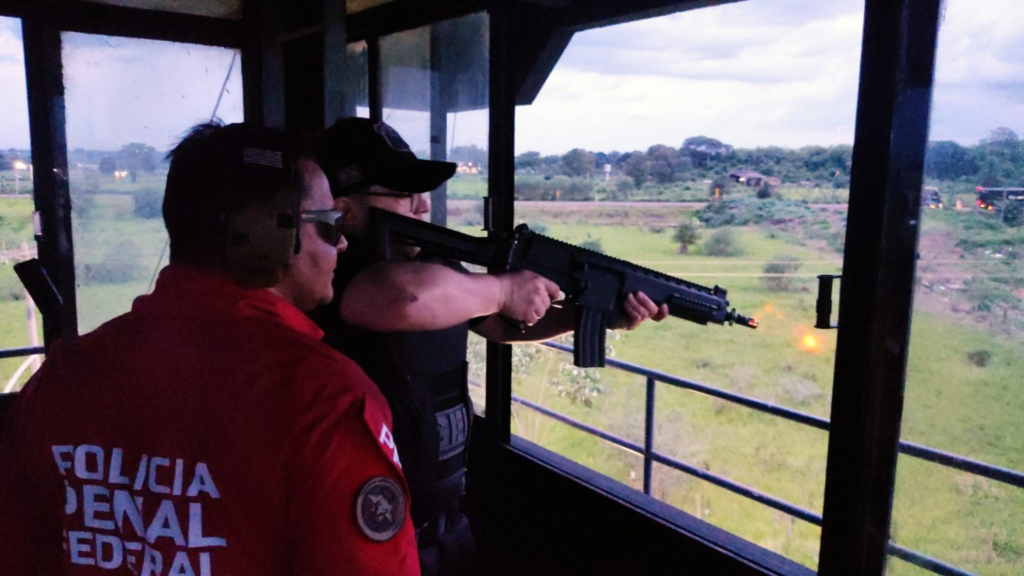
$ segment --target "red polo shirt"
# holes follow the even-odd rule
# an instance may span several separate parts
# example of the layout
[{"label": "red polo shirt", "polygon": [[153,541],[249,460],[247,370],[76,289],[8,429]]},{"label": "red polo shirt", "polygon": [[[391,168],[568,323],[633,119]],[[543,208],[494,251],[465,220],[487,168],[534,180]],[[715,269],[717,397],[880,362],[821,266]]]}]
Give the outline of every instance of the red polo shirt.
[{"label": "red polo shirt", "polygon": [[268,291],[242,289],[224,276],[173,264],[162,271],[153,295],[137,298],[131,311],[70,344],[56,343],[43,366],[19,396],[0,441],[0,574],[108,574],[226,576],[299,575],[418,575],[417,552],[408,511],[408,494],[390,433],[391,415],[382,395],[354,363],[320,342],[321,332],[300,310]]}]

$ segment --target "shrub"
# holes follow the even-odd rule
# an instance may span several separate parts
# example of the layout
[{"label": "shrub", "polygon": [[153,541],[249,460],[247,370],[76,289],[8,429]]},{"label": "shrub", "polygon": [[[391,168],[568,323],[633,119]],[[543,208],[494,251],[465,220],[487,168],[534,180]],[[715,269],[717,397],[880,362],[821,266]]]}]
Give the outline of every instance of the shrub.
[{"label": "shrub", "polygon": [[841,254],[845,252],[845,243],[846,235],[845,230],[837,230],[826,238],[827,245],[835,251]]},{"label": "shrub", "polygon": [[71,194],[71,201],[73,213],[80,219],[92,219],[96,214],[99,204],[94,194],[81,193]]},{"label": "shrub", "polygon": [[146,188],[135,193],[133,197],[134,207],[133,211],[136,216],[147,219],[160,218],[162,215],[163,192],[152,188]]},{"label": "shrub", "polygon": [[1003,223],[1010,227],[1018,227],[1024,224],[1024,209],[1022,209],[1021,204],[1015,201],[1011,201],[1006,204],[1002,216]]},{"label": "shrub", "polygon": [[601,241],[598,239],[592,238],[588,235],[587,239],[580,243],[580,247],[596,252],[603,254],[605,253]]},{"label": "shrub", "polygon": [[762,184],[757,191],[756,196],[759,199],[770,199],[772,196],[772,190],[770,185],[766,182],[767,183]]},{"label": "shrub", "polygon": [[991,353],[986,350],[975,350],[967,353],[967,360],[973,365],[979,367],[986,367],[989,363],[991,359]]},{"label": "shrub", "polygon": [[583,201],[593,200],[593,190],[594,186],[591,181],[579,178],[572,178],[565,176],[558,176],[547,178],[535,176],[518,176],[515,180],[515,196],[517,200],[540,200],[545,201],[560,200]]},{"label": "shrub", "polygon": [[730,257],[737,256],[743,253],[738,241],[738,237],[735,231],[728,229],[722,229],[714,232],[704,243],[704,253],[709,256]]},{"label": "shrub", "polygon": [[785,292],[794,291],[796,283],[792,277],[784,275],[795,273],[802,265],[798,257],[786,254],[778,254],[773,257],[773,261],[769,262],[764,266],[763,271],[766,276],[762,276],[761,280],[768,291],[777,292]]},{"label": "shrub", "polygon": [[[556,191],[556,197],[562,200],[579,201],[590,201],[594,199],[593,192],[593,184],[591,181],[578,178],[566,178],[567,182],[561,183],[562,187]],[[557,177],[551,181],[558,180],[563,177]],[[557,194],[560,189],[561,194]]]},{"label": "shrub", "polygon": [[106,252],[102,260],[98,262],[76,262],[76,279],[90,283],[123,284],[132,282],[142,277],[148,270],[143,261],[142,251],[134,241],[126,239],[117,243]]},{"label": "shrub", "polygon": [[978,230],[997,232],[1002,229],[998,222],[995,220],[986,216],[975,214],[966,219],[963,225],[965,230],[972,231],[980,231]]},{"label": "shrub", "polygon": [[515,178],[514,187],[516,200],[554,200],[553,192],[549,197],[545,185],[546,181],[544,178],[536,176],[519,176]]},{"label": "shrub", "polygon": [[713,228],[725,226],[744,226],[752,224],[768,223],[775,225],[799,222],[804,226],[812,226],[829,217],[824,210],[811,208],[806,202],[783,200],[767,202],[748,197],[746,198],[733,198],[711,203],[697,212],[696,216],[706,227]]},{"label": "shrub", "polygon": [[1018,297],[1004,287],[987,279],[975,278],[966,282],[966,297],[974,302],[974,309],[980,312],[992,312],[1000,305],[1018,309],[1021,301]]},{"label": "shrub", "polygon": [[673,240],[679,244],[679,254],[685,254],[689,252],[689,246],[697,243],[700,239],[699,223],[691,219],[680,222],[673,235]]}]

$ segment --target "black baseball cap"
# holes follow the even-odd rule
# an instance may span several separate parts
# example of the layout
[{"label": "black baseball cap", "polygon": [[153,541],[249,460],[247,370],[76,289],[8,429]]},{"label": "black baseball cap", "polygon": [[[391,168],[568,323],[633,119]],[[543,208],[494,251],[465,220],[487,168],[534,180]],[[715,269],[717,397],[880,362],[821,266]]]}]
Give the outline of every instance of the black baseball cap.
[{"label": "black baseball cap", "polygon": [[337,121],[322,134],[317,155],[317,162],[326,174],[334,197],[343,196],[372,185],[382,186],[398,192],[422,193],[434,190],[454,175],[457,165],[449,162],[422,160],[416,157],[408,145],[392,127],[383,122],[374,122],[365,118],[344,118]]}]

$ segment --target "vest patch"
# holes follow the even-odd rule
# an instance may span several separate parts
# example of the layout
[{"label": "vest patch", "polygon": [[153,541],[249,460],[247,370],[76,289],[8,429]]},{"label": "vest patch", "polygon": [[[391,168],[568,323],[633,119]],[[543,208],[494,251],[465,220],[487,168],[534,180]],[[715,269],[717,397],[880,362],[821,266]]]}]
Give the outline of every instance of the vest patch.
[{"label": "vest patch", "polygon": [[444,460],[464,451],[468,435],[468,417],[466,407],[463,403],[453,408],[435,413],[439,435],[438,460]]}]

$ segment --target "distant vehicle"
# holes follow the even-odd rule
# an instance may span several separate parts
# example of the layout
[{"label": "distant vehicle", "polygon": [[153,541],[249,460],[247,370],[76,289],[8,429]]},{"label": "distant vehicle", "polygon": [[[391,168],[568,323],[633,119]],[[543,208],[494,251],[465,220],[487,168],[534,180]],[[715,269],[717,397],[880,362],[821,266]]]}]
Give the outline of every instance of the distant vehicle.
[{"label": "distant vehicle", "polygon": [[976,207],[981,210],[989,212],[1000,210],[1005,206],[1006,202],[1015,202],[1024,206],[1024,187],[979,187],[975,188],[977,193]]},{"label": "distant vehicle", "polygon": [[937,188],[932,186],[924,186],[922,189],[922,205],[932,209],[942,209],[943,207],[941,196]]}]

